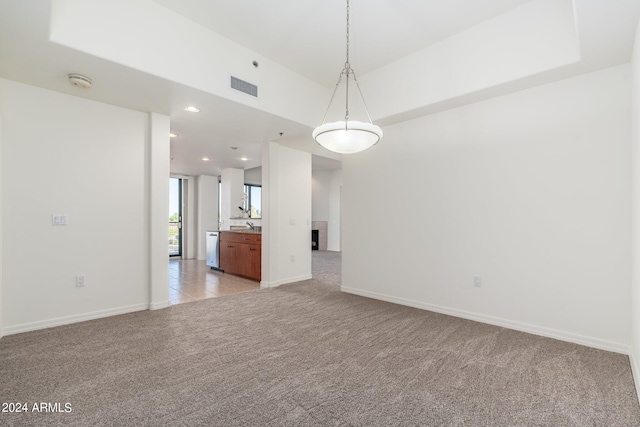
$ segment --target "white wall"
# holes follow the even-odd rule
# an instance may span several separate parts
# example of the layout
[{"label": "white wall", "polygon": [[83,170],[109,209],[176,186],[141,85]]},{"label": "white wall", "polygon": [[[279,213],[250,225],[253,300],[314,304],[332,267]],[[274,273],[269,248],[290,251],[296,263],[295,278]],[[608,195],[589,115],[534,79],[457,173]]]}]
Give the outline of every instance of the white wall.
[{"label": "white wall", "polygon": [[[438,103],[445,103],[449,106],[465,104],[467,100],[477,100],[491,95],[482,91],[526,79],[534,75],[559,68],[580,61],[578,35],[572,0],[535,0],[495,17],[364,75],[360,79],[370,110],[375,114],[374,118],[396,116],[395,120],[416,117],[420,113],[424,114],[434,108],[444,109]],[[350,111],[352,117],[358,117],[357,111]]]},{"label": "white wall", "polygon": [[328,221],[329,219],[330,180],[330,172],[326,171],[312,171],[312,221]]},{"label": "white wall", "polygon": [[[621,352],[628,352],[630,341],[631,204],[630,133],[630,66],[624,65],[496,98],[384,128],[385,138],[370,150],[343,158],[343,290],[469,318]],[[474,275],[482,276],[482,287],[473,287]]]},{"label": "white wall", "polygon": [[[228,168],[222,170],[221,179],[221,198],[222,230],[229,230],[232,223],[231,218],[237,218],[243,214],[238,208],[243,206],[244,186],[244,172],[242,169]],[[245,219],[241,224],[247,223]]]},{"label": "white wall", "polygon": [[638,396],[640,396],[640,281],[640,158],[640,69],[640,25],[639,25],[635,40],[631,66],[632,74],[632,147],[631,155],[632,181],[632,293],[631,297],[632,329],[630,356],[631,366],[633,371]]},{"label": "white wall", "polygon": [[253,168],[244,170],[244,184],[261,185],[262,183],[262,167],[257,167]]},{"label": "white wall", "polygon": [[4,102],[2,101],[4,98],[4,84],[0,79],[0,339],[3,335],[3,275],[4,277],[2,263],[3,255],[3,229],[2,225],[3,223],[2,218],[4,194],[3,191],[3,180],[2,165],[3,129],[2,125],[3,121],[3,110]]},{"label": "white wall", "polygon": [[202,175],[196,177],[197,189],[197,230],[198,252],[197,259],[202,260],[206,260],[206,243],[205,232],[209,230],[218,230],[218,176],[210,176]]},{"label": "white wall", "polygon": [[[3,323],[5,334],[148,308],[150,300],[150,238],[150,204],[155,200],[146,193],[152,185],[149,165],[152,155],[148,153],[154,121],[146,114],[0,79],[3,90],[1,101],[3,114],[2,133],[2,247]],[[68,226],[52,226],[51,214],[68,214]],[[74,286],[78,274],[86,275],[86,286],[81,288]],[[155,122],[162,127],[163,118]]]},{"label": "white wall", "polygon": [[342,170],[334,171],[312,171],[312,221],[327,221],[328,225],[327,250],[334,251],[340,251],[340,226],[341,212]]},{"label": "white wall", "polygon": [[148,145],[144,148],[148,155],[148,161],[146,169],[148,173],[146,179],[148,183],[144,190],[148,198],[149,210],[144,214],[148,218],[149,234],[144,238],[149,242],[148,249],[148,258],[144,260],[149,267],[150,276],[149,281],[149,308],[154,309],[160,309],[170,306],[168,290],[169,286],[167,242],[168,231],[169,201],[170,141],[170,120],[168,116],[153,113],[149,115],[149,126]]},{"label": "white wall", "polygon": [[330,251],[341,251],[341,221],[342,209],[341,205],[342,201],[342,170],[332,171],[330,185],[331,189],[329,203],[328,245],[327,248]]},{"label": "white wall", "polygon": [[[56,43],[153,75],[301,123],[314,126],[326,107],[324,100],[328,99],[330,90],[297,74],[281,65],[246,48],[150,0],[112,0],[108,2],[97,0],[69,1],[57,0],[52,2],[50,40]],[[259,98],[251,97],[230,88],[229,78],[230,74],[259,86]],[[261,65],[257,69],[251,64],[256,59]],[[117,23],[118,31],[113,31],[113,23]],[[308,102],[310,98],[324,102]]]},{"label": "white wall", "polygon": [[263,146],[262,202],[263,206],[262,233],[262,276],[261,287],[273,287],[311,278],[311,154],[285,147],[270,141]]}]

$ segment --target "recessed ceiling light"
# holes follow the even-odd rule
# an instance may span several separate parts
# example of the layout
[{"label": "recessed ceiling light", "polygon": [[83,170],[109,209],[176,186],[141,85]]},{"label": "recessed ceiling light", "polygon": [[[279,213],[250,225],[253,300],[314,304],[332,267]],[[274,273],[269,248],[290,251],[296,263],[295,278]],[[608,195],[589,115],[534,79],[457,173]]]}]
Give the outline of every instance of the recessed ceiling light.
[{"label": "recessed ceiling light", "polygon": [[245,157],[242,157],[241,159],[242,161],[246,161],[249,159]]},{"label": "recessed ceiling light", "polygon": [[205,161],[210,161],[210,159],[208,157],[204,157],[200,160]]},{"label": "recessed ceiling light", "polygon": [[177,138],[179,135],[175,133],[171,133],[169,134],[170,138]]},{"label": "recessed ceiling light", "polygon": [[192,112],[195,113],[200,112],[200,109],[194,106],[190,106],[192,105],[184,107],[186,108],[183,109],[188,112]]}]

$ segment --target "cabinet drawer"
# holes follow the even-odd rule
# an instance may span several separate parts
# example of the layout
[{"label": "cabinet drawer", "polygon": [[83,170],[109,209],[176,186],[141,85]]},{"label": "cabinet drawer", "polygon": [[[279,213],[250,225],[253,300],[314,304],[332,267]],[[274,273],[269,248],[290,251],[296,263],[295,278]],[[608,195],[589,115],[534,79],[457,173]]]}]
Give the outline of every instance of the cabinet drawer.
[{"label": "cabinet drawer", "polygon": [[225,232],[220,232],[220,241],[223,242],[246,243],[261,243],[261,235],[256,233],[249,233],[229,232],[223,231]]}]

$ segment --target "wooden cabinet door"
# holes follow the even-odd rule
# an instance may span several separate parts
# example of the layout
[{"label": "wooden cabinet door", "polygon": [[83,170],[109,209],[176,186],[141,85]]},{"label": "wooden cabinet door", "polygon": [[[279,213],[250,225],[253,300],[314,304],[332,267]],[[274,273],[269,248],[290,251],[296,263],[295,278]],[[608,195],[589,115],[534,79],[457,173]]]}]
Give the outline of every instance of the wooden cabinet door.
[{"label": "wooden cabinet door", "polygon": [[245,244],[246,248],[247,258],[246,256],[247,267],[246,276],[258,281],[262,280],[261,279],[261,244]]},{"label": "wooden cabinet door", "polygon": [[240,265],[239,248],[242,244],[234,242],[221,242],[220,249],[220,267],[224,272],[232,274],[240,274]]}]

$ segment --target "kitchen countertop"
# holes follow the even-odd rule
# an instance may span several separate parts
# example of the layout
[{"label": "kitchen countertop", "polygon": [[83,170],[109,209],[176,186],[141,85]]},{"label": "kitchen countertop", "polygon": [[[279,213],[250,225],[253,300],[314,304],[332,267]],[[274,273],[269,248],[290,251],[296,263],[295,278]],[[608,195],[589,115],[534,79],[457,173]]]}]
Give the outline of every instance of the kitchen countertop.
[{"label": "kitchen countertop", "polygon": [[233,232],[237,233],[254,234],[261,234],[261,231],[257,231],[249,229],[238,229],[234,230],[222,230],[219,232]]}]

